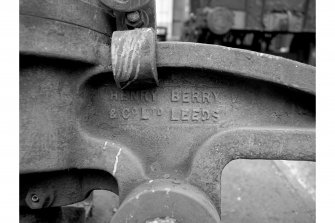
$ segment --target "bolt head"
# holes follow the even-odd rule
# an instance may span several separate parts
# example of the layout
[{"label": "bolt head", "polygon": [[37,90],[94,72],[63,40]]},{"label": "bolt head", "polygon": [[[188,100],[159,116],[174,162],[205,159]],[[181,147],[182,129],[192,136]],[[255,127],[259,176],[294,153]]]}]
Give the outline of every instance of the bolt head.
[{"label": "bolt head", "polygon": [[39,202],[39,197],[35,194],[34,193],[31,197],[32,202],[36,203]]},{"label": "bolt head", "polygon": [[141,16],[139,12],[140,11],[133,11],[135,12],[131,12],[127,14],[127,20],[132,23],[138,22],[141,18]]}]

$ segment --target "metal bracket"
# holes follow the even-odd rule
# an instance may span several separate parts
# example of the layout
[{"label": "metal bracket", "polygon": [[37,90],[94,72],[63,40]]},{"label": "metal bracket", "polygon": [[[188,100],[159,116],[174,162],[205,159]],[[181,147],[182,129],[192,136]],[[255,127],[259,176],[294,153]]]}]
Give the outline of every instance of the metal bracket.
[{"label": "metal bracket", "polygon": [[158,86],[158,77],[156,65],[156,36],[155,31],[151,28],[144,28],[142,29],[137,29],[129,31],[117,31],[113,33],[112,40],[111,54],[112,56],[112,67],[116,84],[122,89],[129,88],[146,88],[153,85]]}]

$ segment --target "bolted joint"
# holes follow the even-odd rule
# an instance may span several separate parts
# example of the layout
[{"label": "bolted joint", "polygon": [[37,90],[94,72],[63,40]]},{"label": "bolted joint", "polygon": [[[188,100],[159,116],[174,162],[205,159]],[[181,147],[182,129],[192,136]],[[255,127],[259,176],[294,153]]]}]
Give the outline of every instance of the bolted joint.
[{"label": "bolted joint", "polygon": [[133,11],[135,12],[131,12],[127,13],[127,20],[132,23],[138,22],[141,18],[140,12],[138,11]]},{"label": "bolted joint", "polygon": [[[150,27],[156,29],[156,0],[113,0],[115,1],[109,0],[100,0],[102,3],[113,10],[116,21],[116,26],[119,31],[127,30],[131,30],[135,28],[148,28]],[[108,6],[108,2],[113,2],[113,4]]]},{"label": "bolted joint", "polygon": [[126,14],[125,23],[126,24],[128,29],[139,28],[149,27],[148,26],[149,22],[149,18],[146,12],[142,10],[137,11],[131,12]]},{"label": "bolted joint", "polygon": [[117,86],[122,89],[128,88],[129,89],[137,89],[158,86],[158,77],[156,63],[156,36],[155,31],[151,28],[144,28],[142,29],[138,29],[127,31],[115,31],[112,36],[112,45],[111,49],[112,61],[112,68],[115,81]]},{"label": "bolted joint", "polygon": [[141,10],[132,12],[126,14],[125,24],[127,25],[128,29],[138,28],[142,28],[147,27],[149,23],[149,19],[147,14],[145,11]]}]

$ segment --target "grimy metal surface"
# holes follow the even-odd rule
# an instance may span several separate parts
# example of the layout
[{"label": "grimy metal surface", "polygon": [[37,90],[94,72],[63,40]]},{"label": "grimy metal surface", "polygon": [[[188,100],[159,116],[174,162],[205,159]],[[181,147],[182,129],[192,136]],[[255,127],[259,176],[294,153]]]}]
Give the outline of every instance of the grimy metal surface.
[{"label": "grimy metal surface", "polygon": [[112,67],[115,81],[118,87],[122,89],[126,88],[143,89],[158,85],[158,78],[156,62],[156,32],[151,28],[147,28],[143,29],[137,29],[129,31],[116,31],[113,33],[111,47],[112,63]]},{"label": "grimy metal surface", "polygon": [[[112,222],[144,220],[152,221],[157,218],[174,219],[178,222],[219,222],[218,215],[213,208],[220,212],[220,191],[221,173],[226,164],[235,159],[262,159],[315,160],[315,68],[310,66],[278,57],[225,47],[183,43],[156,43],[156,62],[158,69],[159,86],[140,90],[122,90],[116,86],[112,70],[111,47],[111,33],[101,33],[90,26],[95,15],[99,18],[110,15],[104,9],[88,1],[73,0],[74,5],[81,5],[96,13],[87,13],[83,23],[77,24],[73,22],[78,14],[61,10],[47,18],[37,13],[22,11],[35,1],[20,1],[20,203],[22,207],[33,209],[63,206],[83,200],[93,189],[107,189],[120,195],[121,207]],[[111,23],[115,25],[116,21],[100,19],[100,27],[106,27]],[[191,206],[205,215],[195,220]],[[144,210],[142,205],[150,201],[158,207]],[[55,1],[61,7],[69,3],[63,1]],[[138,211],[138,216],[127,210]],[[185,203],[191,210],[182,208]]]},{"label": "grimy metal surface", "polygon": [[110,8],[123,12],[128,12],[135,11],[142,8],[152,0],[100,0],[101,2]]}]

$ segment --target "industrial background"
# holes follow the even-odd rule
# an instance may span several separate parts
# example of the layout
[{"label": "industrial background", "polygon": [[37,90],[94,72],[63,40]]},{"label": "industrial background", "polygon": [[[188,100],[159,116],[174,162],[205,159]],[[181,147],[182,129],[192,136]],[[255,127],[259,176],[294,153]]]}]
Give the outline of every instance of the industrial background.
[{"label": "industrial background", "polygon": [[205,0],[167,0],[157,2],[157,25],[166,31],[166,39],[172,41],[186,41],[221,45],[267,53],[284,57],[313,65],[315,66],[315,0]]}]

